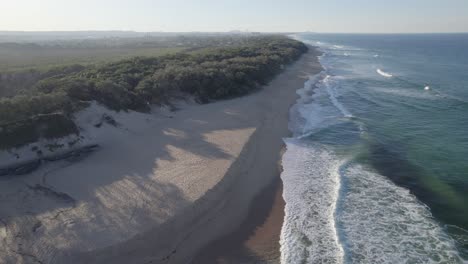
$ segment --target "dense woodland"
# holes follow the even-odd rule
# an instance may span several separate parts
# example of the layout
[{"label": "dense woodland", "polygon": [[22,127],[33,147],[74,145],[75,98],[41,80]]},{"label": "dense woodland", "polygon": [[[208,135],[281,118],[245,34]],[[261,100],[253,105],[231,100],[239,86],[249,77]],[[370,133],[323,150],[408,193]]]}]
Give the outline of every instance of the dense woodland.
[{"label": "dense woodland", "polygon": [[[39,116],[60,114],[68,117],[91,101],[95,101],[117,111],[124,110],[148,111],[151,105],[159,105],[170,104],[172,99],[190,96],[202,103],[244,95],[269,82],[284,66],[299,58],[301,54],[307,51],[307,47],[302,43],[282,36],[254,36],[243,39],[242,44],[225,47],[216,46],[155,57],[136,57],[115,62],[95,65],[73,65],[58,67],[45,71],[31,71],[32,75],[22,80],[17,87],[3,87],[4,93],[0,101],[0,134],[8,131],[14,132],[17,123],[35,119]],[[12,74],[0,76],[3,83],[8,83],[8,78],[12,78]],[[21,139],[17,144],[25,142]]]}]

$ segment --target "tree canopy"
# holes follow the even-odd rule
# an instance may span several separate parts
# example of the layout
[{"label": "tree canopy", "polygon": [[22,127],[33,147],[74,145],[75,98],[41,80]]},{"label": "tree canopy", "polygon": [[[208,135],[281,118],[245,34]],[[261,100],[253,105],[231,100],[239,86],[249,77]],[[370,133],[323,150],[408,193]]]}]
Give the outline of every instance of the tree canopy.
[{"label": "tree canopy", "polygon": [[283,36],[256,36],[244,41],[243,45],[228,47],[215,47],[200,49],[194,52],[185,52],[157,57],[136,57],[106,64],[87,66],[75,65],[56,68],[40,74],[39,78],[13,96],[0,98],[0,126],[33,118],[34,116],[60,113],[69,116],[83,105],[83,102],[95,101],[117,111],[122,110],[147,111],[150,105],[168,103],[175,98],[188,95],[194,97],[199,103],[203,103],[245,95],[260,86],[268,83],[284,66],[299,58],[301,54],[307,51],[307,46],[300,42]]}]

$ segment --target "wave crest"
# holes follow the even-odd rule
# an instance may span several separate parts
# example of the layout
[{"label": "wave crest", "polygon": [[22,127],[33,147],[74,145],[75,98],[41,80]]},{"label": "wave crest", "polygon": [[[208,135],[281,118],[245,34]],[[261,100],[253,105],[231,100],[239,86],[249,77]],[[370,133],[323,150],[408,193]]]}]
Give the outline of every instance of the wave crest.
[{"label": "wave crest", "polygon": [[347,259],[352,263],[461,263],[462,260],[457,251],[454,240],[445,233],[440,225],[434,220],[428,207],[420,202],[407,189],[397,186],[380,174],[375,173],[360,165],[351,165],[342,172],[342,176],[346,192],[344,196],[340,198],[340,203],[337,218],[338,228],[345,234],[346,254]]},{"label": "wave crest", "polygon": [[384,70],[379,69],[375,70],[378,71],[376,72],[382,76],[389,78],[393,77],[393,75],[389,73],[382,71]]}]

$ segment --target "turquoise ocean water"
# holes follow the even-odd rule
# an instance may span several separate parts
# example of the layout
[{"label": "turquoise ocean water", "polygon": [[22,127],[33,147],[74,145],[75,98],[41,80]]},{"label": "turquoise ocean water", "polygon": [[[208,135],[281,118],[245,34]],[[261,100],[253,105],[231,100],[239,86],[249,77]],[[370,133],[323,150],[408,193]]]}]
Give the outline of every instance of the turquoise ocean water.
[{"label": "turquoise ocean water", "polygon": [[300,98],[291,111],[290,126],[295,136],[286,140],[288,148],[283,160],[284,170],[282,176],[285,187],[286,216],[282,234],[282,259],[284,263],[465,263],[468,256],[468,34],[369,35],[323,34],[300,34],[295,37],[320,49],[324,53],[319,60],[325,69],[319,75],[311,76],[309,82],[299,92]]}]

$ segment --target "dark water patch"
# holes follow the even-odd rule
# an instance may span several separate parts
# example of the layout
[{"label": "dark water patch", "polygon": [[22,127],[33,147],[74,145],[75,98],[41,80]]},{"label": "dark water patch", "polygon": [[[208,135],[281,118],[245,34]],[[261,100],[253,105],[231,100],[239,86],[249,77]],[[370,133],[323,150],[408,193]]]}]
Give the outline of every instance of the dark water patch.
[{"label": "dark water patch", "polygon": [[326,145],[335,146],[347,146],[357,144],[361,140],[360,137],[361,131],[358,125],[353,122],[349,122],[345,121],[334,125],[329,126],[318,131],[306,137],[306,139],[312,141],[321,143]]},{"label": "dark water patch", "polygon": [[368,163],[381,174],[387,177],[397,185],[405,187],[421,201],[430,207],[432,214],[444,224],[455,226],[456,228],[451,228],[447,230],[452,234],[459,244],[461,251],[468,256],[468,242],[465,231],[461,232],[460,230],[468,230],[468,220],[466,217],[467,213],[463,205],[453,201],[449,191],[440,191],[449,187],[422,167],[409,161],[405,155],[405,151],[402,145],[398,145],[393,142],[390,146],[383,143],[375,142],[369,145],[369,154],[362,158],[362,162]]},{"label": "dark water patch", "polygon": [[[303,37],[308,40],[316,41],[327,54],[320,60],[329,76],[330,87],[340,109],[344,108],[360,122],[349,120],[362,128],[361,141],[353,145],[355,135],[342,124],[322,130],[307,138],[327,145],[336,150],[343,150],[344,157],[373,168],[370,174],[355,172],[354,178],[363,182],[374,173],[383,175],[397,185],[407,189],[430,209],[431,213],[453,238],[458,241],[463,255],[468,257],[468,191],[468,139],[466,131],[468,131],[468,80],[467,76],[468,54],[466,47],[468,40],[468,34],[382,35],[311,34]],[[366,201],[372,197],[372,202],[379,203],[382,197],[375,195],[381,183],[372,187],[364,185],[360,186],[368,194],[359,197]],[[334,102],[330,102],[324,97],[318,102],[327,106]],[[393,76],[378,75],[377,68]],[[362,206],[364,201],[356,201],[355,206]],[[347,184],[343,179],[342,185],[345,189]],[[330,120],[331,113],[324,122]],[[405,234],[407,234],[407,230],[399,230]],[[355,217],[347,220],[354,221]],[[365,222],[364,218],[359,221]]]}]

